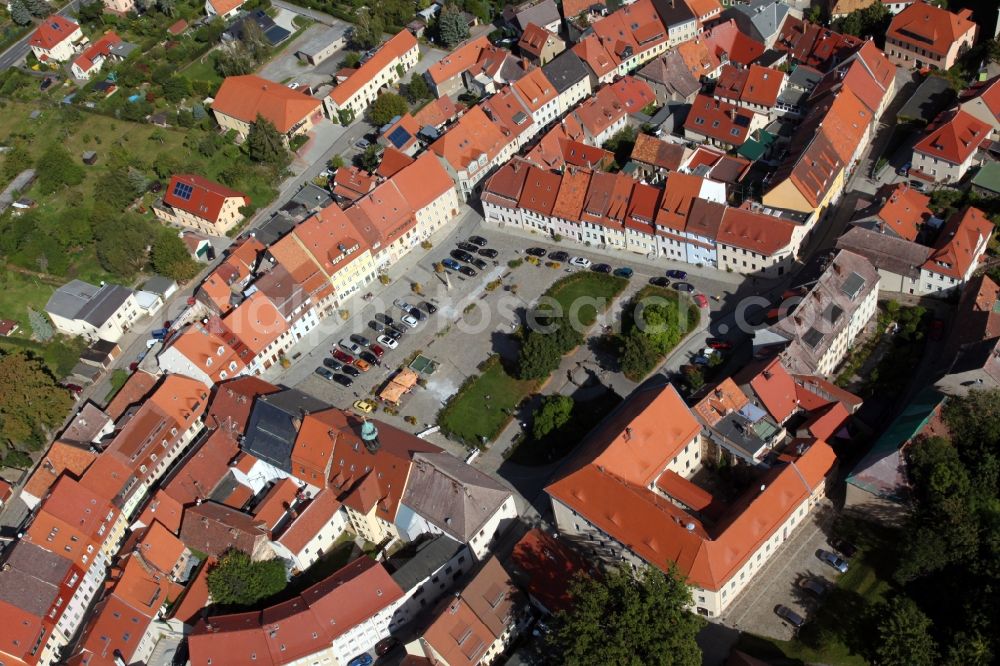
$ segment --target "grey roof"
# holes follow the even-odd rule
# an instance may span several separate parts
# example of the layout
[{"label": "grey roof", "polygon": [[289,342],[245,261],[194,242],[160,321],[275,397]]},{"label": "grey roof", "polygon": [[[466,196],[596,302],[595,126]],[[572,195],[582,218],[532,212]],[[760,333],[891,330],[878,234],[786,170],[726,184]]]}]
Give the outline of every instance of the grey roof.
[{"label": "grey roof", "polygon": [[164,296],[170,290],[177,287],[177,283],[173,279],[160,275],[154,275],[143,284],[142,289],[159,295]]},{"label": "grey roof", "polygon": [[695,20],[695,15],[688,6],[686,2],[675,0],[653,0],[654,7],[662,23],[668,30],[672,27],[684,24]]},{"label": "grey roof", "polygon": [[538,26],[543,27],[553,22],[558,22],[562,19],[554,0],[544,0],[532,6],[519,11],[516,15],[516,20],[523,31],[529,23],[533,23]]},{"label": "grey roof", "polygon": [[122,59],[126,58],[138,48],[137,44],[124,41],[109,47],[109,53],[114,56]]},{"label": "grey roof", "polygon": [[282,391],[258,397],[252,410],[241,446],[256,457],[286,472],[291,472],[291,454],[302,417],[306,414],[327,409],[329,405],[295,389],[287,389]]},{"label": "grey roof", "polygon": [[838,239],[837,248],[851,251],[866,258],[875,268],[914,279],[919,278],[920,268],[927,260],[932,252],[931,248],[885,233],[881,233],[855,225]]},{"label": "grey roof", "polygon": [[927,76],[898,112],[896,117],[910,119],[920,119],[929,122],[938,116],[940,112],[949,107],[957,99],[948,79],[936,76]]},{"label": "grey roof", "polygon": [[651,61],[638,71],[638,77],[664,86],[683,99],[689,98],[701,89],[701,83],[691,72],[676,49],[672,49],[665,55]]},{"label": "grey roof", "polygon": [[100,287],[78,280],[73,280],[58,289],[50,298],[45,307],[46,312],[74,320],[83,320],[97,328],[101,327],[121,306],[133,293],[130,289],[117,285],[105,285]]},{"label": "grey roof", "polygon": [[385,563],[392,577],[404,591],[408,591],[431,576],[467,547],[445,535],[438,535],[416,544],[416,551],[410,558],[396,556]]},{"label": "grey roof", "polygon": [[740,412],[731,412],[724,417],[710,428],[710,436],[726,448],[734,453],[752,461],[756,458],[761,450],[770,443],[770,438],[781,430],[770,416],[755,414],[751,418]]},{"label": "grey roof", "polygon": [[55,291],[48,301],[45,307],[46,312],[69,319],[75,319],[84,306],[93,299],[100,287],[78,280],[72,280]]},{"label": "grey roof", "polygon": [[733,5],[732,8],[750,17],[751,22],[761,38],[766,41],[780,30],[790,9],[787,5],[779,0],[750,0],[746,3]]},{"label": "grey roof", "polygon": [[402,503],[446,533],[465,544],[512,494],[510,490],[486,474],[464,463],[446,452],[434,453],[418,453],[413,456],[413,464],[402,499]]},{"label": "grey roof", "polygon": [[308,210],[313,210],[325,207],[333,203],[333,200],[328,190],[317,186],[311,183],[306,183],[289,201],[303,206]]},{"label": "grey roof", "polygon": [[331,44],[347,37],[350,27],[348,24],[338,23],[338,24],[312,36],[297,48],[296,52],[301,53],[307,56],[312,56],[327,48]]},{"label": "grey roof", "polygon": [[70,375],[80,378],[86,382],[92,382],[103,372],[102,368],[80,361],[71,370]]},{"label": "grey roof", "polygon": [[804,65],[798,65],[788,74],[787,85],[811,92],[818,84],[823,77],[822,73],[815,69]]},{"label": "grey roof", "polygon": [[39,617],[44,616],[59,593],[60,587],[66,578],[71,566],[71,561],[22,539],[14,544],[0,574],[0,599]]},{"label": "grey roof", "polygon": [[292,218],[282,213],[273,216],[251,233],[263,244],[268,247],[284,236],[294,228],[295,222]]},{"label": "grey roof", "polygon": [[103,428],[112,423],[110,417],[100,408],[88,401],[76,414],[70,423],[60,436],[60,440],[65,444],[78,443],[82,444],[81,449],[87,449]]},{"label": "grey roof", "polygon": [[542,67],[543,73],[548,80],[556,89],[558,93],[562,93],[580,81],[589,76],[588,70],[584,62],[571,50],[567,49],[561,53],[548,63]]}]

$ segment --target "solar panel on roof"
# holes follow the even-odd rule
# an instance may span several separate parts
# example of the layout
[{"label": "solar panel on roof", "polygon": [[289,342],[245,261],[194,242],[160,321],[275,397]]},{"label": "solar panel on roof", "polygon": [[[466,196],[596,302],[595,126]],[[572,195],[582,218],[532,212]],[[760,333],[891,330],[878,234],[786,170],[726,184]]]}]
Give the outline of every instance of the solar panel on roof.
[{"label": "solar panel on roof", "polygon": [[190,201],[193,190],[192,186],[182,182],[175,183],[174,191],[174,195],[183,200]]},{"label": "solar panel on roof", "polygon": [[389,141],[398,149],[400,149],[412,138],[410,133],[404,127],[398,127],[390,133],[388,137]]}]

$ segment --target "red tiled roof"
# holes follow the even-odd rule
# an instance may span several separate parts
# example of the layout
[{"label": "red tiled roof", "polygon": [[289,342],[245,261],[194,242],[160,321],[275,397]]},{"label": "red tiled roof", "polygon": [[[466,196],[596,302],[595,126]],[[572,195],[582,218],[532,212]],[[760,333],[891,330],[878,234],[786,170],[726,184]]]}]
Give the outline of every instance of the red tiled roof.
[{"label": "red tiled roof", "polygon": [[243,5],[246,0],[209,0],[213,8],[218,15],[222,16]]},{"label": "red tiled roof", "polygon": [[739,29],[734,19],[714,26],[705,32],[705,41],[713,51],[713,55],[717,58],[723,53],[727,55],[730,62],[739,65],[746,66],[757,60],[766,50],[765,45],[748,36]]},{"label": "red tiled roof", "polygon": [[464,115],[446,132],[430,146],[430,150],[442,157],[457,171],[465,170],[473,160],[477,160],[483,154],[488,161],[492,160],[509,141],[495,124],[490,120],[479,106],[474,106]]},{"label": "red tiled roof", "polygon": [[523,52],[530,54],[537,58],[540,57],[545,46],[549,39],[554,39],[557,37],[547,30],[533,23],[529,23],[525,29],[518,43],[518,48]]},{"label": "red tiled roof", "polygon": [[457,47],[436,63],[427,68],[427,73],[434,84],[439,85],[460,74],[476,63],[482,50],[492,46],[486,36],[482,35]]},{"label": "red tiled roof", "polygon": [[670,171],[676,171],[681,167],[684,157],[688,152],[684,145],[677,143],[667,142],[645,133],[640,133],[637,137],[631,155],[631,159]]},{"label": "red tiled roof", "polygon": [[596,137],[612,126],[626,115],[626,111],[623,105],[609,86],[604,86],[594,95],[588,98],[578,106],[574,114],[591,137]]},{"label": "red tiled roof", "polygon": [[699,94],[692,105],[684,124],[684,130],[697,133],[730,145],[739,146],[743,144],[748,137],[753,117],[753,112],[721,100],[716,100],[704,94]]},{"label": "red tiled roof", "polygon": [[[242,198],[245,205],[250,203],[250,199],[244,194],[203,177],[195,174],[174,174],[171,179],[166,189],[163,199],[164,203],[174,208],[186,211],[197,217],[208,220],[215,223],[226,200],[232,198]],[[181,196],[177,191],[180,185],[185,196]]]},{"label": "red tiled roof", "polygon": [[546,216],[551,215],[560,187],[560,175],[530,166],[528,171],[518,204],[520,208],[530,210]]},{"label": "red tiled roof", "polygon": [[110,52],[110,47],[122,43],[121,39],[114,31],[110,31],[86,48],[72,63],[86,73],[94,66],[94,61],[100,57],[106,57]]},{"label": "red tiled roof", "polygon": [[285,515],[291,507],[299,491],[299,486],[292,477],[288,477],[275,483],[253,511],[254,518],[264,523],[268,530],[273,529]]},{"label": "red tiled roof", "polygon": [[729,207],[725,212],[718,239],[719,243],[752,251],[765,256],[770,256],[789,246],[796,225],[792,221],[739,208]]},{"label": "red tiled roof", "polygon": [[301,121],[312,115],[320,112],[321,102],[303,93],[254,75],[227,77],[222,83],[212,103],[213,110],[247,123],[254,123],[258,115],[272,122],[280,133],[285,134]]},{"label": "red tiled roof", "polygon": [[637,113],[656,101],[654,92],[647,82],[629,75],[621,78],[608,86],[624,106],[627,113]]},{"label": "red tiled roof", "polygon": [[975,252],[981,247],[985,248],[994,230],[994,226],[981,210],[970,206],[963,211],[955,213],[942,228],[936,248],[924,265],[922,269],[958,279],[964,279],[967,273],[982,257]]},{"label": "red tiled roof", "polygon": [[81,27],[71,20],[61,15],[54,14],[41,21],[30,39],[29,45],[43,49],[50,50],[68,38]]},{"label": "red tiled roof", "polygon": [[914,151],[955,164],[961,164],[973,154],[987,138],[992,128],[965,111],[958,109],[914,146]]},{"label": "red tiled roof", "polygon": [[46,452],[41,461],[23,487],[24,492],[38,498],[44,498],[50,488],[64,472],[78,478],[97,457],[97,453],[84,446],[55,440]]},{"label": "red tiled roof", "polygon": [[793,380],[778,357],[772,359],[750,364],[736,376],[737,381],[748,384],[761,402],[763,406],[777,423],[782,423],[797,411],[797,389]]},{"label": "red tiled roof", "polygon": [[194,504],[197,500],[208,500],[213,490],[227,473],[230,465],[238,452],[239,448],[232,434],[222,430],[216,430],[195,450],[185,458],[177,470],[163,487],[165,493],[182,505]]},{"label": "red tiled roof", "polygon": [[576,575],[587,573],[590,569],[584,558],[564,542],[537,528],[533,528],[526,533],[514,547],[511,558],[516,579],[526,579],[525,586],[528,592],[551,613],[570,608],[571,602],[569,591],[570,585]]},{"label": "red tiled roof", "polygon": [[551,213],[558,218],[573,221],[580,221],[585,199],[589,188],[592,172],[588,170],[576,169],[567,169],[562,176],[555,204]]},{"label": "red tiled roof", "polygon": [[492,203],[510,208],[516,207],[525,180],[529,172],[527,165],[523,160],[513,159],[502,166],[487,179],[483,187],[481,199],[485,203]]},{"label": "red tiled roof", "polygon": [[618,60],[601,42],[597,36],[589,35],[574,46],[572,49],[590,68],[598,78],[602,77],[613,70],[618,66]]},{"label": "red tiled roof", "polygon": [[390,178],[405,167],[413,163],[414,159],[391,146],[384,151],[380,164],[376,171],[377,175],[383,178]]},{"label": "red tiled roof", "polygon": [[887,199],[878,212],[877,217],[900,237],[915,242],[921,226],[932,216],[929,206],[930,198],[914,189],[904,182],[899,184],[892,188]]},{"label": "red tiled roof", "polygon": [[684,231],[692,204],[699,196],[703,182],[701,177],[690,174],[676,172],[668,175],[664,191],[656,217],[656,223],[657,227],[669,229],[678,232]]},{"label": "red tiled roof", "polygon": [[293,553],[297,554],[329,523],[341,506],[333,491],[324,487],[299,513],[298,517],[293,520],[285,531],[276,539]]},{"label": "red tiled roof", "polygon": [[450,98],[446,96],[430,102],[413,116],[421,130],[424,126],[439,127],[459,116],[464,112],[464,105],[458,105]]},{"label": "red tiled roof", "polygon": [[893,17],[886,36],[913,47],[924,49],[938,55],[945,55],[954,43],[971,30],[975,31],[979,27],[970,19],[971,13],[964,11],[957,14],[925,2],[913,2]]}]

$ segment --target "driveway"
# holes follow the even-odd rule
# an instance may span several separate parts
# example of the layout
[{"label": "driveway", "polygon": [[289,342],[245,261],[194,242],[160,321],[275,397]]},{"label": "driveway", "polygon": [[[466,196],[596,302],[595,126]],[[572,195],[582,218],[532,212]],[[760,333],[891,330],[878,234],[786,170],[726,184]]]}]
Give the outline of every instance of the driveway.
[{"label": "driveway", "polygon": [[820,603],[797,585],[805,578],[820,578],[833,583],[839,575],[832,567],[819,561],[816,555],[818,549],[831,549],[826,539],[836,514],[831,502],[825,499],[807,518],[805,524],[798,527],[770,559],[718,621],[729,627],[780,640],[788,640],[794,636],[794,628],[776,615],[773,608],[779,604],[787,606],[807,620]]}]

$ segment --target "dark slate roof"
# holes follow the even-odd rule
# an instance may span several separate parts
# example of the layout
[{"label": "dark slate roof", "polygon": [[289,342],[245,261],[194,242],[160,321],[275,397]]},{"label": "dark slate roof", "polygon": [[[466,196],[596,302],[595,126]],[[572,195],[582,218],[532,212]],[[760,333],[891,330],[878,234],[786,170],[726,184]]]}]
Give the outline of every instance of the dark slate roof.
[{"label": "dark slate roof", "polygon": [[407,560],[406,556],[390,559],[386,564],[391,576],[404,591],[408,591],[431,576],[453,558],[457,556],[461,550],[465,549],[465,545],[457,542],[451,538],[442,534],[423,541],[416,545],[416,551]]},{"label": "dark slate roof", "polygon": [[253,234],[260,242],[266,246],[270,246],[283,237],[294,228],[296,221],[284,214],[279,214],[273,216],[260,226],[254,230]]},{"label": "dark slate roof", "polygon": [[917,88],[897,114],[897,118],[914,119],[921,119],[929,122],[936,118],[940,112],[949,107],[956,100],[956,94],[952,89],[948,79],[936,76],[928,76]]},{"label": "dark slate roof", "polygon": [[568,49],[557,56],[551,61],[542,67],[544,75],[553,85],[560,94],[588,76],[588,70],[584,62],[572,50]]},{"label": "dark slate roof", "polygon": [[254,405],[241,445],[243,449],[258,458],[286,472],[291,472],[291,454],[302,417],[306,414],[326,409],[328,405],[296,389],[288,389],[279,392],[258,397]]},{"label": "dark slate roof", "polygon": [[19,541],[14,544],[0,574],[0,599],[39,617],[44,616],[60,591],[60,587],[67,576],[71,565],[70,561],[27,541]]},{"label": "dark slate roof", "polygon": [[669,30],[670,27],[680,25],[695,20],[695,16],[688,6],[687,3],[679,0],[653,0],[653,5],[664,26]]},{"label": "dark slate roof", "polygon": [[106,285],[98,287],[79,280],[73,280],[56,290],[45,306],[46,311],[66,318],[83,320],[98,328],[110,318],[133,293],[130,289],[117,285]]},{"label": "dark slate roof", "polygon": [[163,295],[172,288],[176,288],[177,284],[174,280],[168,277],[160,275],[154,275],[143,284],[142,289],[156,294]]},{"label": "dark slate roof", "polygon": [[543,27],[551,23],[560,21],[560,14],[554,0],[541,0],[541,1],[516,13],[516,19],[522,30],[526,29],[528,23],[533,23],[541,27]]}]

